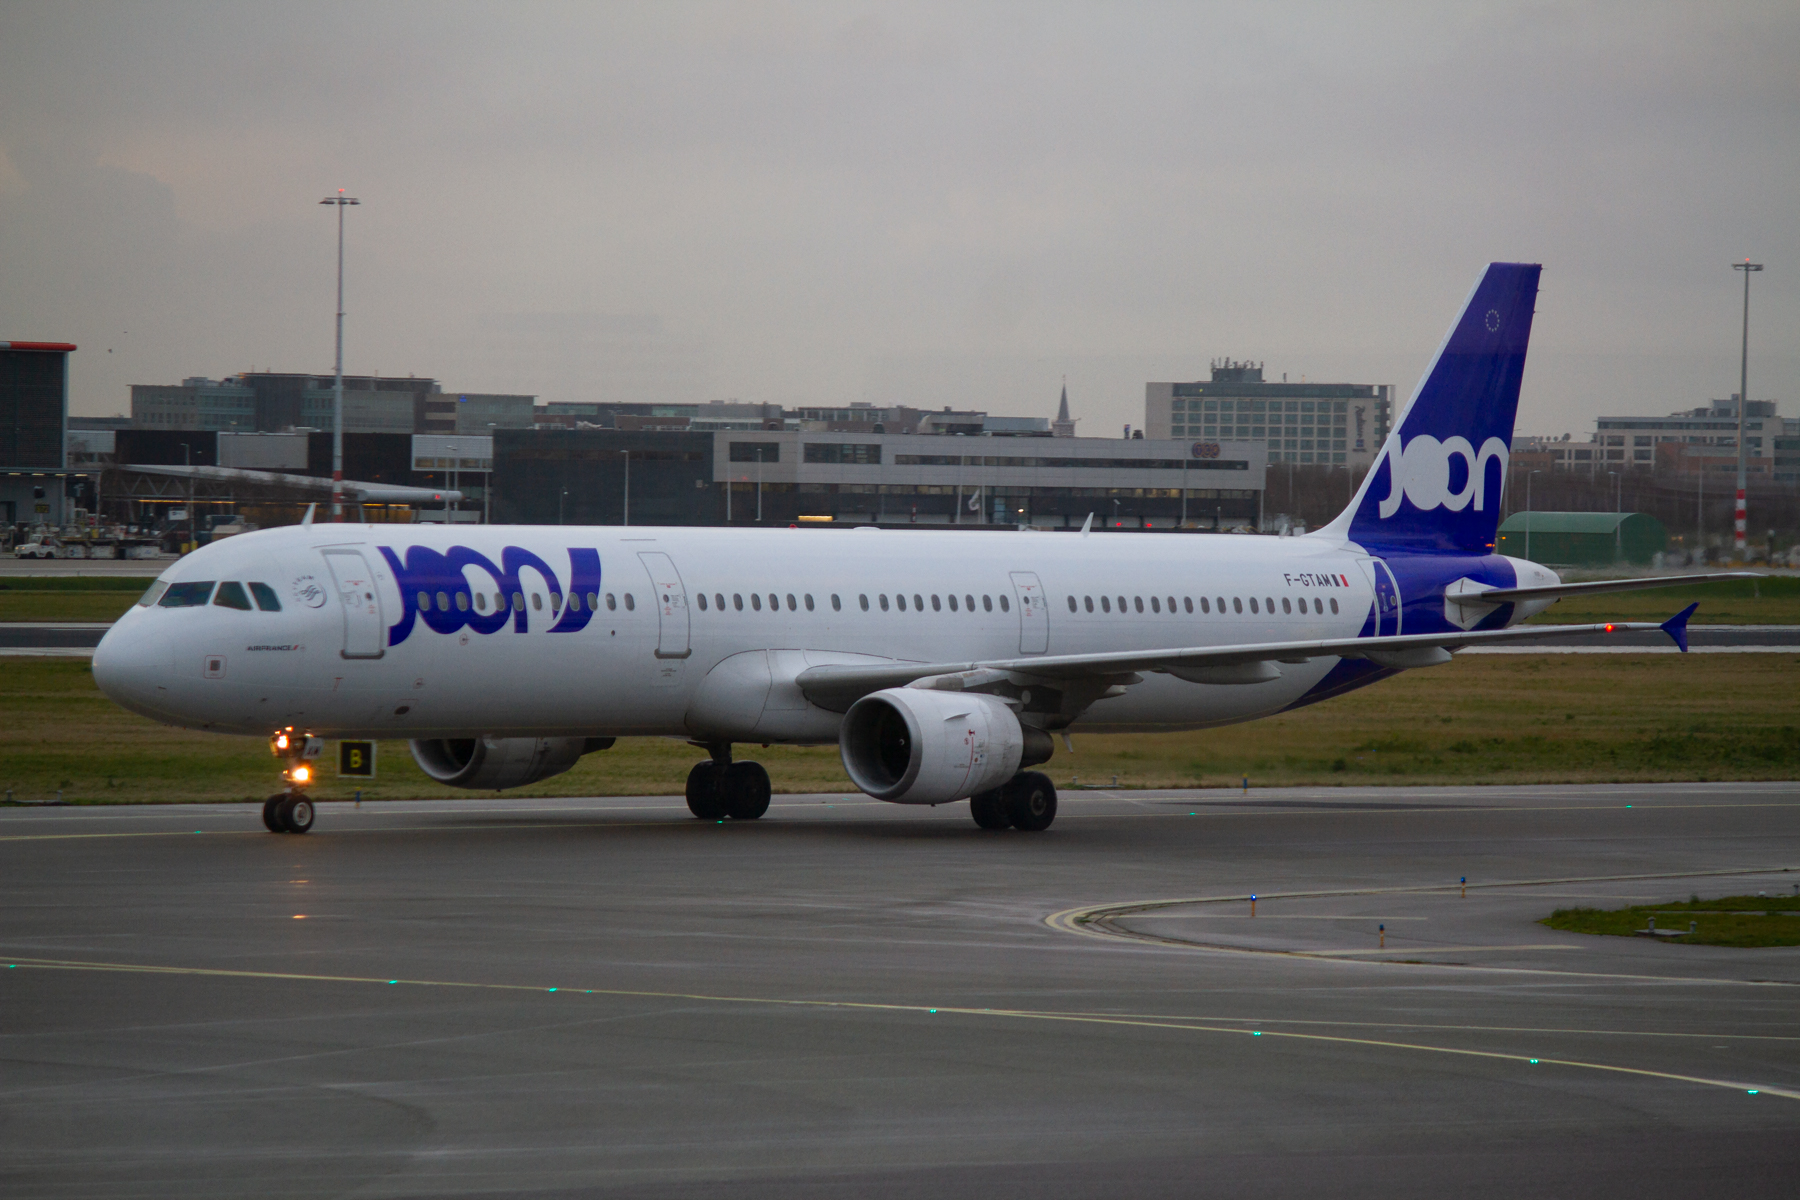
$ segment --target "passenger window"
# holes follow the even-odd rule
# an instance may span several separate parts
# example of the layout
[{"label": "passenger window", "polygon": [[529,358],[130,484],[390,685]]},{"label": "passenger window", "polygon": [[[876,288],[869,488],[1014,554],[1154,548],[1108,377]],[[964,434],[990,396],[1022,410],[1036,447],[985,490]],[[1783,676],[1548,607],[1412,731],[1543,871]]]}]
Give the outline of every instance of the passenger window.
[{"label": "passenger window", "polygon": [[903,612],[907,610],[907,604],[905,594],[897,594],[895,600],[898,611]]},{"label": "passenger window", "polygon": [[881,610],[885,612],[889,610],[889,601],[886,594],[879,594],[878,599]]},{"label": "passenger window", "polygon": [[1313,600],[1313,606],[1315,614],[1323,614],[1323,603],[1319,598],[1315,597]]},{"label": "passenger window", "polygon": [[811,612],[815,610],[814,600],[811,594],[804,594],[803,597],[805,607],[807,611]]},{"label": "passenger window", "polygon": [[1210,614],[1211,606],[1209,599],[1204,596],[1200,598],[1200,607],[1203,614]]},{"label": "passenger window", "polygon": [[598,612],[598,598],[597,593],[586,593],[587,605],[590,612]]},{"label": "passenger window", "polygon": [[1010,611],[1009,599],[1005,594],[1001,594],[998,599],[1000,607],[1002,612],[1006,612]]},{"label": "passenger window", "polygon": [[982,598],[983,606],[985,611],[991,612],[993,608],[992,600],[990,596],[985,594]]},{"label": "passenger window", "polygon": [[1074,613],[1078,612],[1078,605],[1076,599],[1071,594],[1068,598],[1068,607],[1070,612]]},{"label": "passenger window", "polygon": [[[436,607],[441,612],[447,612],[450,606],[448,594],[442,590],[436,593]],[[541,598],[535,594],[533,596],[534,606],[541,607]]]},{"label": "passenger window", "polygon": [[797,611],[797,604],[795,595],[790,593],[786,595],[786,600],[788,611]]},{"label": "passenger window", "polygon": [[1103,612],[1111,613],[1111,602],[1109,598],[1103,595],[1100,601]]},{"label": "passenger window", "polygon": [[[1184,604],[1186,613],[1191,614],[1194,612],[1194,602],[1192,597],[1184,597]],[[1204,605],[1204,598],[1202,602]]]},{"label": "passenger window", "polygon": [[1127,599],[1123,596],[1118,596],[1117,601],[1118,611],[1122,614],[1128,612]]},{"label": "passenger window", "polygon": [[248,586],[259,608],[264,611],[281,612],[281,605],[273,589],[263,582],[251,582]]},{"label": "passenger window", "polygon": [[870,606],[868,598],[866,594],[859,594],[859,600],[862,611],[869,612]]},{"label": "passenger window", "polygon": [[1232,600],[1233,609],[1235,613],[1240,614],[1243,612],[1243,604],[1241,598],[1235,597]]},{"label": "passenger window", "polygon": [[1167,597],[1167,605],[1168,611],[1172,614],[1176,612],[1176,601],[1174,597]]},{"label": "passenger window", "polygon": [[707,611],[708,607],[708,599],[705,593],[698,593],[698,604],[701,611]]},{"label": "passenger window", "polygon": [[1142,597],[1134,597],[1135,608],[1138,613],[1144,612],[1144,602]]},{"label": "passenger window", "polygon": [[496,612],[503,611],[506,607],[506,599],[504,593],[497,592],[494,599],[494,607]]},{"label": "passenger window", "polygon": [[1275,609],[1275,600],[1271,597],[1265,597],[1265,603],[1266,611],[1272,615]]},{"label": "passenger window", "polygon": [[723,612],[726,607],[726,602],[722,593],[714,593],[714,603],[717,610]]},{"label": "passenger window", "polygon": [[624,603],[627,611],[634,611],[635,607],[635,602],[633,594],[627,592],[624,596]]},{"label": "passenger window", "polygon": [[1286,614],[1291,612],[1290,602],[1289,598],[1285,597],[1282,600],[1282,609],[1285,615]]},{"label": "passenger window", "polygon": [[615,611],[617,607],[616,595],[612,593],[608,593],[604,595],[608,611]]},{"label": "passenger window", "polygon": [[959,611],[958,599],[954,594],[947,594],[947,600],[949,609],[952,613]]},{"label": "passenger window", "polygon": [[1152,596],[1150,600],[1152,612],[1160,612],[1161,609],[1159,601],[1157,597]]},{"label": "passenger window", "polygon": [[973,596],[969,594],[965,594],[964,600],[967,611],[973,613],[975,610],[975,602]]},{"label": "passenger window", "polygon": [[485,612],[487,608],[487,602],[485,593],[477,593],[475,596],[475,606],[478,612]]},{"label": "passenger window", "polygon": [[139,607],[148,607],[157,603],[169,585],[164,581],[156,580],[136,602]]},{"label": "passenger window", "polygon": [[[1225,598],[1221,596],[1217,598],[1217,604],[1220,614],[1223,615],[1226,611],[1227,606]],[[1239,610],[1241,613],[1241,605]]]},{"label": "passenger window", "polygon": [[1084,607],[1087,612],[1091,613],[1095,611],[1094,599],[1090,596],[1084,597]]},{"label": "passenger window", "polygon": [[1255,614],[1258,613],[1258,603],[1256,598],[1252,597],[1249,602],[1251,614]]},{"label": "passenger window", "polygon": [[1337,599],[1334,597],[1329,600],[1330,611],[1333,615],[1337,615],[1339,612],[1339,605]]},{"label": "passenger window", "polygon": [[[531,596],[532,607],[534,611],[541,611],[543,607],[543,599],[541,593],[533,593]],[[443,593],[439,593],[439,606],[441,610],[445,607],[444,600],[445,598]]]},{"label": "passenger window", "polygon": [[220,584],[213,600],[214,605],[247,611],[251,611],[251,603],[242,584],[235,581],[227,581]]},{"label": "passenger window", "polygon": [[734,593],[733,598],[733,606],[736,611],[743,611],[744,605],[742,595]]},{"label": "passenger window", "polygon": [[469,594],[465,592],[459,591],[455,594],[455,604],[459,612],[464,612],[468,611],[469,605]]},{"label": "passenger window", "polygon": [[568,603],[570,610],[580,612],[582,607],[581,600],[581,595],[578,593],[569,593]]},{"label": "passenger window", "polygon": [[914,607],[915,611],[924,612],[924,607],[921,594],[914,594],[913,599]]},{"label": "passenger window", "polygon": [[772,593],[768,595],[769,607],[771,611],[779,611],[780,607],[780,601],[777,594]]},{"label": "passenger window", "polygon": [[942,612],[942,607],[940,598],[936,593],[931,598],[932,607],[934,612]]},{"label": "passenger window", "polygon": [[207,604],[214,588],[214,581],[171,584],[159,602],[159,606],[173,608],[203,606]]},{"label": "passenger window", "polygon": [[516,612],[522,612],[524,609],[524,597],[522,593],[515,591],[512,596],[512,609]]},{"label": "passenger window", "polygon": [[761,611],[762,607],[761,594],[751,593],[751,604],[754,611]]},{"label": "passenger window", "polygon": [[835,593],[831,595],[831,602],[833,611],[841,611],[841,603],[839,595]]}]

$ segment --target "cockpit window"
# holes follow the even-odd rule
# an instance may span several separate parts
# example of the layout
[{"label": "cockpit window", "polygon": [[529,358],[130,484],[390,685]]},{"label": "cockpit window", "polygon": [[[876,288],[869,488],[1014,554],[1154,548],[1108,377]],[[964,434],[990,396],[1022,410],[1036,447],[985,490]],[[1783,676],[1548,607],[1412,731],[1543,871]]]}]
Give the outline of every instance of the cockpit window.
[{"label": "cockpit window", "polygon": [[156,580],[137,602],[137,606],[146,607],[155,605],[169,585],[166,581]]},{"label": "cockpit window", "polygon": [[252,605],[242,584],[235,581],[225,581],[219,585],[213,601],[214,605],[247,611],[251,610]]},{"label": "cockpit window", "polygon": [[200,606],[206,605],[214,589],[215,581],[197,581],[171,584],[159,602],[160,606],[174,608]]},{"label": "cockpit window", "polygon": [[248,586],[257,603],[258,607],[264,611],[273,612],[281,612],[281,604],[273,589],[265,583],[259,582],[250,582]]}]

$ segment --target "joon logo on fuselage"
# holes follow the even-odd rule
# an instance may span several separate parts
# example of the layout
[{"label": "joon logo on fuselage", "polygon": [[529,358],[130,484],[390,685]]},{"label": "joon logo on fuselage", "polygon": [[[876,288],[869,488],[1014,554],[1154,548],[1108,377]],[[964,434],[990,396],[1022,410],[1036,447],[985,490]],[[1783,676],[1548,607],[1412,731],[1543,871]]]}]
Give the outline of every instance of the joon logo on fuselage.
[{"label": "joon logo on fuselage", "polygon": [[[400,619],[389,628],[388,645],[397,645],[406,640],[418,620],[435,633],[452,634],[466,627],[480,634],[498,633],[511,619],[515,632],[524,633],[529,629],[529,615],[520,573],[528,569],[538,573],[552,597],[551,610],[558,618],[548,632],[576,632],[586,627],[592,615],[593,600],[601,584],[601,564],[596,548],[569,547],[569,603],[564,603],[564,590],[555,571],[534,552],[517,546],[504,547],[499,565],[480,552],[460,544],[443,551],[418,545],[406,549],[404,562],[391,547],[379,547],[393,571],[403,604]],[[470,584],[470,567],[492,579],[492,589]],[[477,591],[485,595],[483,606],[475,605]]]}]

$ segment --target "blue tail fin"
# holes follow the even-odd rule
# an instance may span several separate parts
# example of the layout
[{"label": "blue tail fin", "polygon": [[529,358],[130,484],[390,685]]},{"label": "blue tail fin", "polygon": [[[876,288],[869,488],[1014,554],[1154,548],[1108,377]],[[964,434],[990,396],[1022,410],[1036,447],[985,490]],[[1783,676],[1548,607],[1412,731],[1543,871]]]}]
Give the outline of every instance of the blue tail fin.
[{"label": "blue tail fin", "polygon": [[1495,541],[1524,364],[1541,267],[1534,264],[1493,263],[1483,273],[1419,387],[1400,416],[1351,506],[1320,533],[1347,538],[1373,550],[1489,554]]}]

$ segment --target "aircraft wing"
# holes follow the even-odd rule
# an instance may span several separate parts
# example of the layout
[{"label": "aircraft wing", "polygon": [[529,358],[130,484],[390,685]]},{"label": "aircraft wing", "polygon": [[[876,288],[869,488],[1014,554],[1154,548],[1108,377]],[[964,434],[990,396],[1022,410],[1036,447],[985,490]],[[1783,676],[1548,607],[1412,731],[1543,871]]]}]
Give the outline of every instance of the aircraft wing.
[{"label": "aircraft wing", "polygon": [[1473,588],[1459,592],[1447,593],[1446,600],[1460,606],[1496,606],[1500,604],[1525,600],[1546,599],[1669,587],[1734,579],[1762,579],[1764,575],[1754,572],[1734,571],[1697,574],[1681,576],[1598,581],[1594,582],[1515,588]]},{"label": "aircraft wing", "polygon": [[1087,681],[1104,687],[1139,682],[1138,671],[1166,672],[1196,683],[1255,684],[1280,679],[1279,663],[1300,663],[1318,657],[1363,658],[1387,667],[1416,668],[1450,662],[1452,651],[1472,645],[1488,645],[1516,640],[1662,630],[1686,653],[1686,622],[1698,605],[1691,605],[1668,621],[1514,627],[1510,629],[1263,643],[1010,658],[960,663],[889,663],[814,666],[798,674],[795,681],[810,702],[829,711],[844,711],[864,694],[933,680],[930,686],[948,690],[981,691],[1017,676],[1041,680]]}]

